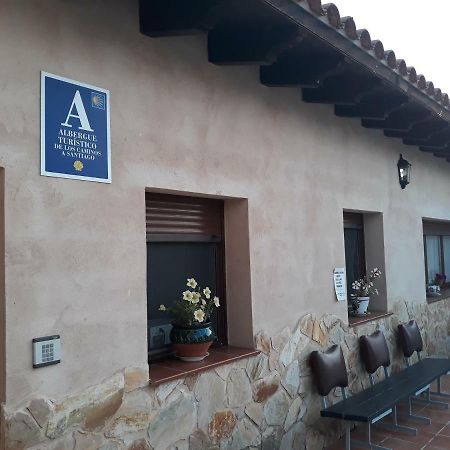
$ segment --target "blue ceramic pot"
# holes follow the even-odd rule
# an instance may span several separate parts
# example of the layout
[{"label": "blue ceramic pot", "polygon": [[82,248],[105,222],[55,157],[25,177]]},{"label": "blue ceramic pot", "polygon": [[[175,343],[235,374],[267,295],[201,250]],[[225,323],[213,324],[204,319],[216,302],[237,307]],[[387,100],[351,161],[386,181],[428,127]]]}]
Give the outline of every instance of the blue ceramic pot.
[{"label": "blue ceramic pot", "polygon": [[173,322],[172,325],[172,329],[170,333],[170,339],[173,344],[197,344],[211,342],[215,340],[215,334],[211,325],[211,322],[196,325],[188,326],[181,326]]}]

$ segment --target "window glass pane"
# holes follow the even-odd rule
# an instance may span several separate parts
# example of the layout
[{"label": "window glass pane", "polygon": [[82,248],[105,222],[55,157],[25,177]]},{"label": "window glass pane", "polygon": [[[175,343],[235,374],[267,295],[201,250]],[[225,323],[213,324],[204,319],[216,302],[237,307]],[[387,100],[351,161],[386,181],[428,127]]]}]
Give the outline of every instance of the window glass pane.
[{"label": "window glass pane", "polygon": [[[167,242],[148,242],[147,247],[147,309],[149,333],[149,351],[164,347],[167,342],[166,336],[170,330],[171,319],[166,312],[158,311],[159,304],[170,306],[182,296],[182,292],[188,289],[186,285],[187,278],[194,277],[202,287],[209,286],[214,294],[216,293],[216,273],[217,243]],[[217,321],[215,316],[213,322]]]},{"label": "window glass pane", "polygon": [[352,292],[351,286],[354,281],[364,276],[365,274],[364,238],[362,229],[346,228],[344,230],[345,251],[347,286],[348,298],[350,301],[350,295]]},{"label": "window glass pane", "polygon": [[450,275],[450,236],[444,236],[443,239],[443,244],[444,264],[444,273],[447,277],[447,281],[449,281],[448,279]]},{"label": "window glass pane", "polygon": [[427,265],[427,269],[428,283],[433,281],[437,273],[442,273],[441,262],[440,236],[426,236],[426,245]]}]

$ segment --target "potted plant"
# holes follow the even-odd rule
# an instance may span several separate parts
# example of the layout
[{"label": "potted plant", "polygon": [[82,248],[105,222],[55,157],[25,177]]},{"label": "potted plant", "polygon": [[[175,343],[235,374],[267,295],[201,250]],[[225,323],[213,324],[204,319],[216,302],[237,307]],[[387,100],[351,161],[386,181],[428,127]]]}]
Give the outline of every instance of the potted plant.
[{"label": "potted plant", "polygon": [[172,329],[170,333],[170,338],[175,355],[180,359],[184,361],[202,361],[208,354],[208,350],[215,338],[215,334],[210,322],[213,311],[220,306],[219,297],[213,296],[209,287],[201,288],[194,278],[188,278],[187,285],[189,289],[184,291],[181,298],[177,300],[172,308],[164,305],[160,305],[159,310],[168,312],[173,319],[172,324]]},{"label": "potted plant", "polygon": [[441,294],[440,292],[442,288],[444,288],[446,281],[446,274],[436,273],[435,277],[432,282],[428,285],[427,292],[430,296],[440,296]]},{"label": "potted plant", "polygon": [[370,297],[372,295],[378,295],[378,290],[374,286],[374,279],[381,277],[381,271],[376,267],[370,271],[369,275],[366,275],[362,278],[357,280],[352,283],[352,288],[354,292],[351,295],[353,299],[352,306],[353,312],[358,315],[362,315],[367,313],[367,309],[369,305]]}]

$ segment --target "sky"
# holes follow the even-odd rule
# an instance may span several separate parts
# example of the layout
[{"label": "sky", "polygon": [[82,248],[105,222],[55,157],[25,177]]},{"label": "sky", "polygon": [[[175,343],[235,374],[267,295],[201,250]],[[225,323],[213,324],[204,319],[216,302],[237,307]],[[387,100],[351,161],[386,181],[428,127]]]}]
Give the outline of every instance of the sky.
[{"label": "sky", "polygon": [[[341,17],[350,16],[354,18],[357,29],[366,28],[370,33],[372,40],[378,39],[382,41],[385,49],[394,51],[398,59],[405,59],[407,65],[415,67],[418,74],[423,74],[427,81],[433,81],[434,85],[450,95],[450,61],[448,52],[449,32],[448,19],[450,15],[450,0],[442,0],[333,0],[340,12]],[[322,0],[322,4],[327,2]]]}]

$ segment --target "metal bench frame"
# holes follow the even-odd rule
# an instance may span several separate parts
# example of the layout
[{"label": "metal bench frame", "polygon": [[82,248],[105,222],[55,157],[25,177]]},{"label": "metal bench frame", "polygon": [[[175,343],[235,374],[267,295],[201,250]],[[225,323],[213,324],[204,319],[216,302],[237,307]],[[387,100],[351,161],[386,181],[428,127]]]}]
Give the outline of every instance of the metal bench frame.
[{"label": "metal bench frame", "polygon": [[[378,416],[367,423],[366,433],[367,441],[362,441],[355,439],[351,439],[351,431],[352,425],[347,423],[345,430],[345,450],[351,450],[351,445],[353,444],[358,446],[367,448],[375,450],[393,450],[393,449],[376,445],[372,443],[371,438],[371,425],[377,422],[393,412],[393,408],[390,408]],[[328,407],[327,402],[327,396],[321,398],[321,403],[324,410]],[[345,401],[347,398],[347,394],[345,388],[341,387],[342,396]]]}]

